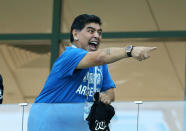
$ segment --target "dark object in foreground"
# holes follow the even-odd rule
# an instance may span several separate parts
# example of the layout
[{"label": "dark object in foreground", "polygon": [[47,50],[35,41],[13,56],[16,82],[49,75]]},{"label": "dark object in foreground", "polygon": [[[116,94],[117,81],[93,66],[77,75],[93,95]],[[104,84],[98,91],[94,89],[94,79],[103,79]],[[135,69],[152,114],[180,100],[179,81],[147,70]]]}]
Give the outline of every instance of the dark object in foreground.
[{"label": "dark object in foreground", "polygon": [[3,100],[3,88],[4,90],[3,84],[3,80],[1,74],[0,75],[0,104],[2,104]]},{"label": "dark object in foreground", "polygon": [[89,125],[90,131],[110,131],[109,126],[110,121],[114,115],[115,113],[115,111],[112,105],[106,104],[100,101],[99,100],[99,94],[97,91],[94,96],[95,100],[92,106],[89,114],[86,120],[87,120]]}]

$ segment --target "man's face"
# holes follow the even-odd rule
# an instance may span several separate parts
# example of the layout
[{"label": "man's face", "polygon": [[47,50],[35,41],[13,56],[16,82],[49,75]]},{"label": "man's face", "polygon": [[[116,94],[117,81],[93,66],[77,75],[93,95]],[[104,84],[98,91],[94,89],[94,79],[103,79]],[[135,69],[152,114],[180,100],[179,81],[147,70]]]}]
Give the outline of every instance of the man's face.
[{"label": "man's face", "polygon": [[86,24],[84,28],[80,31],[77,31],[77,35],[78,41],[77,41],[79,48],[86,49],[84,50],[91,51],[96,51],[99,47],[100,42],[102,37],[101,38],[102,30],[99,24],[93,23],[88,23],[90,24]]}]

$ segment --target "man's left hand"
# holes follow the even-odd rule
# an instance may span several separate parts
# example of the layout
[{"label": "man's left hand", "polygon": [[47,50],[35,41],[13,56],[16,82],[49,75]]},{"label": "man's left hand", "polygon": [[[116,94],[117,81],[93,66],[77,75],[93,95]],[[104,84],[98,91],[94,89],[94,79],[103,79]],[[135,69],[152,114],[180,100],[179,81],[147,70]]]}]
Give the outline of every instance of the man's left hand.
[{"label": "man's left hand", "polygon": [[102,94],[101,92],[99,97],[101,102],[105,103],[106,104],[110,104],[111,103],[111,99],[110,98],[107,94],[103,93]]},{"label": "man's left hand", "polygon": [[140,61],[147,59],[150,57],[150,52],[152,52],[152,51],[157,49],[157,47],[133,47],[132,53],[132,57]]}]

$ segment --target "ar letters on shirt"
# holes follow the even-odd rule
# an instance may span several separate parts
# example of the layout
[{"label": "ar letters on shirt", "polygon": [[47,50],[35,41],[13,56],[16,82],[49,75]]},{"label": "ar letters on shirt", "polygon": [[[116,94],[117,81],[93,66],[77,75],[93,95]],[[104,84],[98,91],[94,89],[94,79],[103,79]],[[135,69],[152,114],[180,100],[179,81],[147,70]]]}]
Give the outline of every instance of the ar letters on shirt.
[{"label": "ar letters on shirt", "polygon": [[[83,81],[81,85],[80,85],[76,91],[76,93],[82,95],[86,95],[87,91],[87,90],[90,92],[88,93],[90,97],[93,97],[94,93],[94,85],[96,84],[96,91],[100,92],[100,90],[101,89],[97,88],[97,86],[101,84],[102,74],[102,73],[101,69],[98,68],[96,73],[92,73],[88,72],[87,73],[83,79]],[[89,88],[89,91],[88,89]]]}]

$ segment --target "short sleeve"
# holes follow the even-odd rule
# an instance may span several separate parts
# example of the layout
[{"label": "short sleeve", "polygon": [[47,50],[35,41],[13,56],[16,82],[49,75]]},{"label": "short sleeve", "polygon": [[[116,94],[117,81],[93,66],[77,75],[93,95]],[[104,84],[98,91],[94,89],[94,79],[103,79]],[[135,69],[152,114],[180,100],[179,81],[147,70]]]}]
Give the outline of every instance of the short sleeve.
[{"label": "short sleeve", "polygon": [[108,70],[108,65],[106,64],[107,65],[103,65],[103,85],[101,91],[105,91],[111,88],[115,88],[115,84],[111,77],[111,76]]},{"label": "short sleeve", "polygon": [[58,58],[54,64],[53,69],[52,67],[51,73],[60,73],[58,74],[59,78],[61,76],[65,77],[68,76],[72,76],[74,71],[79,63],[82,59],[88,52],[88,51],[78,48],[67,47],[63,54]]}]

